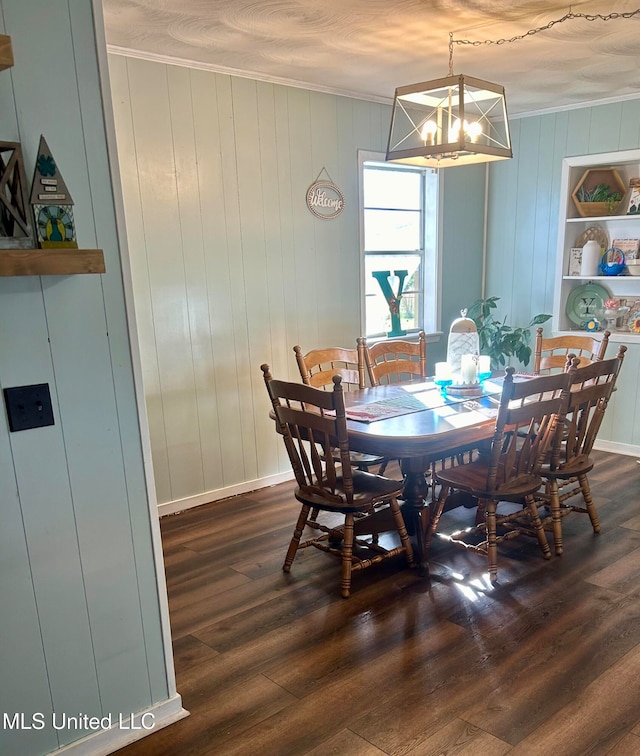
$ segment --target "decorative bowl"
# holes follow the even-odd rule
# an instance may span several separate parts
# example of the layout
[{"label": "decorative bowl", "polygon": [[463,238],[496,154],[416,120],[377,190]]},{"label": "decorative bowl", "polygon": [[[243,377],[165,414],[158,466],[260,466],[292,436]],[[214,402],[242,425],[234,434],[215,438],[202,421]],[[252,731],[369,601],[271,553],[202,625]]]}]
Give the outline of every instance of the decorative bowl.
[{"label": "decorative bowl", "polygon": [[640,262],[627,262],[627,268],[629,275],[634,276],[640,276]]}]

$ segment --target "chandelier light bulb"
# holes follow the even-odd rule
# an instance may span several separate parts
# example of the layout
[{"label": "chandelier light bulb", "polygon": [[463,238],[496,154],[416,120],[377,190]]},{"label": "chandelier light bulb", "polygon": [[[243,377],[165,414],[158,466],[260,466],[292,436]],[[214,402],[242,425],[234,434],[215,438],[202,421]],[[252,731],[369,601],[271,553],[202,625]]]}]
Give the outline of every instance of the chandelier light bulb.
[{"label": "chandelier light bulb", "polygon": [[431,145],[435,144],[435,135],[437,131],[437,125],[435,121],[431,120],[427,120],[423,125],[421,132],[421,138],[425,144]]},{"label": "chandelier light bulb", "polygon": [[465,121],[465,130],[471,141],[475,143],[480,135],[483,133],[482,125],[478,121],[468,124],[467,125]]}]

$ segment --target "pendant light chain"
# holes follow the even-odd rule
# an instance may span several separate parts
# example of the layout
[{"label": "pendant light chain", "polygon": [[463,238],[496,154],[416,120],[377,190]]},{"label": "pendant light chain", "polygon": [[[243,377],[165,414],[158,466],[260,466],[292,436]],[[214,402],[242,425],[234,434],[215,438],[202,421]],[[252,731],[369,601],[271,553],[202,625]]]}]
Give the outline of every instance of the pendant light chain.
[{"label": "pendant light chain", "polygon": [[633,11],[625,12],[613,12],[607,15],[599,14],[591,14],[575,13],[570,10],[564,17],[550,21],[547,25],[529,30],[521,35],[517,35],[511,38],[504,38],[496,40],[476,40],[454,39],[452,31],[449,35],[449,76],[453,75],[453,48],[454,44],[461,45],[470,45],[475,47],[483,45],[501,45],[514,42],[519,41],[543,31],[549,30],[554,26],[561,23],[578,18],[582,18],[588,21],[606,21],[620,19],[628,19],[640,15],[640,8]]}]

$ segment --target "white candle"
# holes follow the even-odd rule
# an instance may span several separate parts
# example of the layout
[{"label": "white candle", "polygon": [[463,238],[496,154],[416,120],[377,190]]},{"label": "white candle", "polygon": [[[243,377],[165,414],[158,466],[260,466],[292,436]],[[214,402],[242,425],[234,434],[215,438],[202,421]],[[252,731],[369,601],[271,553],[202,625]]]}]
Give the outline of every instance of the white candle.
[{"label": "white candle", "polygon": [[477,381],[477,365],[476,356],[472,354],[467,354],[461,356],[461,380],[463,384],[475,384]]},{"label": "white candle", "polygon": [[436,362],[435,365],[435,378],[438,380],[449,380],[451,373],[449,364],[446,362]]},{"label": "white candle", "polygon": [[490,356],[480,355],[478,359],[478,373],[482,374],[491,373],[490,360]]}]

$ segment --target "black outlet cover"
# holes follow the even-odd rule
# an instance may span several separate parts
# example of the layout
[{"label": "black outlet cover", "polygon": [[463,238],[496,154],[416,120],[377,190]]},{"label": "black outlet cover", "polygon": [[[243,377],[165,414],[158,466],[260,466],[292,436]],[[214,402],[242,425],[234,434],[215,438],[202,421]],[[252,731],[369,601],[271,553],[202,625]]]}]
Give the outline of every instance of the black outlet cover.
[{"label": "black outlet cover", "polygon": [[54,424],[54,420],[49,385],[45,383],[35,385],[7,388],[3,389],[10,431],[12,432],[52,425]]}]

